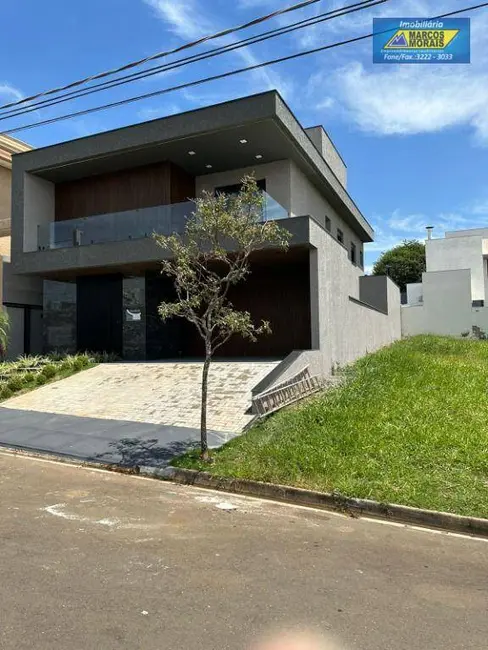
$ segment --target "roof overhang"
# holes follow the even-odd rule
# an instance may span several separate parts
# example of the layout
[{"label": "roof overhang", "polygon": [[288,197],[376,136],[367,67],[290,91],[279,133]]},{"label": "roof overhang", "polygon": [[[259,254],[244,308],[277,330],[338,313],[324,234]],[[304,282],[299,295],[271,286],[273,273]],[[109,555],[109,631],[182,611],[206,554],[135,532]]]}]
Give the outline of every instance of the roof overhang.
[{"label": "roof overhang", "polygon": [[55,183],[166,160],[171,161],[195,176],[236,169],[287,159],[293,160],[353,230],[366,242],[373,240],[373,230],[278,93],[273,91],[107,132],[31,151],[15,157],[14,168],[36,174]]}]

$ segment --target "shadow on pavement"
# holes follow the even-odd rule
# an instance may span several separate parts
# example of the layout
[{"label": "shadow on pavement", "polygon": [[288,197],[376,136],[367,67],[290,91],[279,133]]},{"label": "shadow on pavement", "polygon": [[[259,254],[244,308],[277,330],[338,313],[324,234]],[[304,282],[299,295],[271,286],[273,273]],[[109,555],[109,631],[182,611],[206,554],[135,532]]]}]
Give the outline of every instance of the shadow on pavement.
[{"label": "shadow on pavement", "polygon": [[198,442],[194,440],[178,441],[169,442],[163,446],[159,444],[158,438],[145,439],[137,438],[124,438],[116,441],[110,442],[108,446],[110,450],[100,454],[95,457],[96,460],[119,465],[120,467],[131,468],[147,466],[156,467],[164,467],[174,458],[198,447]]}]

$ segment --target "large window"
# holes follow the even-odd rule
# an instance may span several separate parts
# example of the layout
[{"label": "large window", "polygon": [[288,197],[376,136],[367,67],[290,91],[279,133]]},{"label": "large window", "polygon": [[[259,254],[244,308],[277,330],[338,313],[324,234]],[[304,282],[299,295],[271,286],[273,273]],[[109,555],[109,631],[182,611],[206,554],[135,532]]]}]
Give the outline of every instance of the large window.
[{"label": "large window", "polygon": [[344,235],[342,230],[338,228],[337,231],[337,239],[339,243],[344,244]]}]

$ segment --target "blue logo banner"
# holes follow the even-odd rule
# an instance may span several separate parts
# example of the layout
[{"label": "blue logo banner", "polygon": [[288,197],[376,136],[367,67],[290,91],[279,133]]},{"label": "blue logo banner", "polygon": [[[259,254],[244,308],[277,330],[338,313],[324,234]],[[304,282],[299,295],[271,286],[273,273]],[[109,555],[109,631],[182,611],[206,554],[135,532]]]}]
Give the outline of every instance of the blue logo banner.
[{"label": "blue logo banner", "polygon": [[470,18],[442,19],[408,18],[374,18],[373,23],[373,63],[406,63],[435,64],[470,63]]}]

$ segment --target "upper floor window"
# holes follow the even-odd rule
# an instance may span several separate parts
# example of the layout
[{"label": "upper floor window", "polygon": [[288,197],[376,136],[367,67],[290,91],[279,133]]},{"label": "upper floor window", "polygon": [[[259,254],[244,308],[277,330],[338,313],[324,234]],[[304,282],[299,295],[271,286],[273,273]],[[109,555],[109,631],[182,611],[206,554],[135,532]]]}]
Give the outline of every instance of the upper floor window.
[{"label": "upper floor window", "polygon": [[353,264],[356,264],[357,262],[357,252],[355,243],[351,242],[350,255],[350,259]]},{"label": "upper floor window", "polygon": [[362,249],[360,249],[360,254],[359,252],[360,260],[360,265],[361,269],[364,269],[364,254]]},{"label": "upper floor window", "polygon": [[344,244],[344,235],[342,230],[338,228],[337,231],[337,240],[340,242],[338,243]]},{"label": "upper floor window", "polygon": [[330,233],[331,231],[331,220],[330,218],[326,216],[325,219],[325,225],[326,231]]}]

